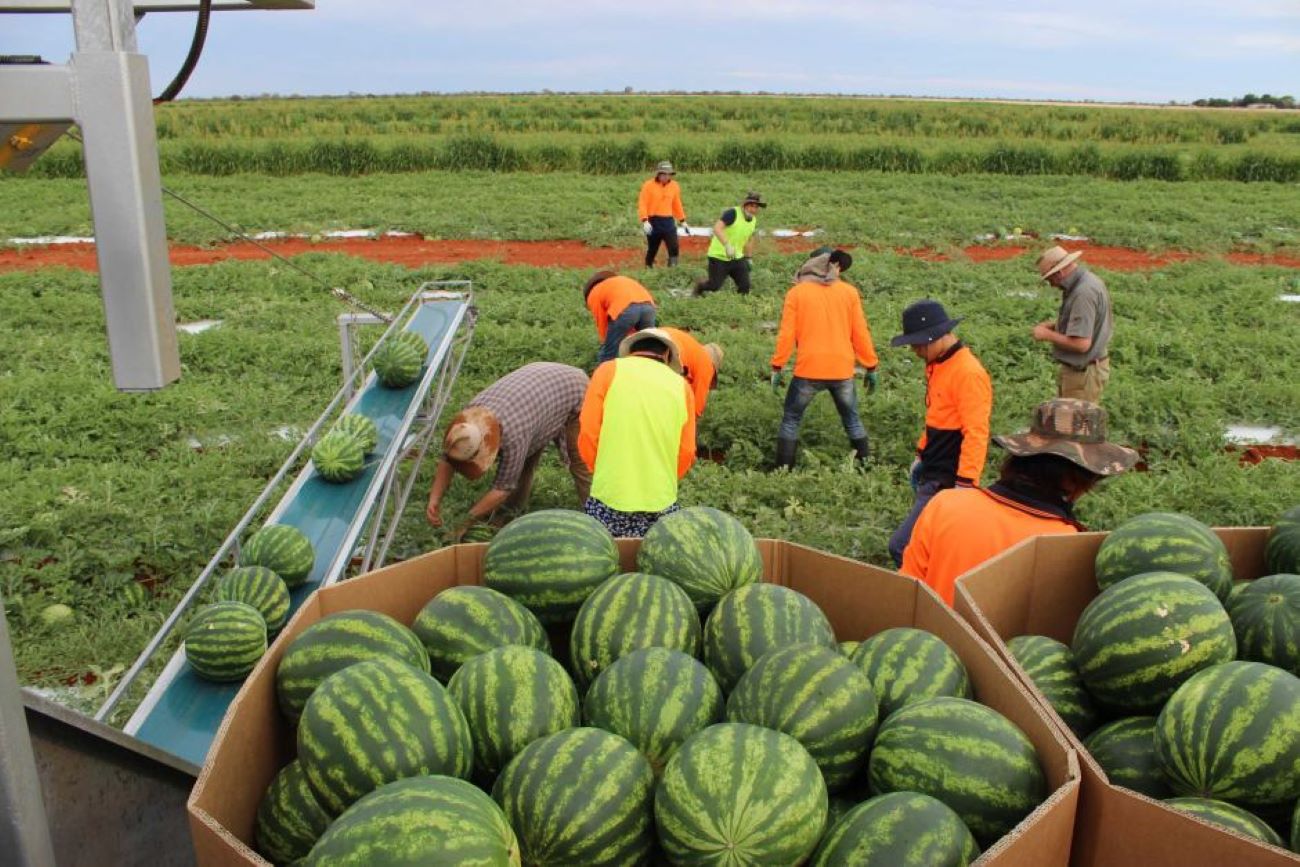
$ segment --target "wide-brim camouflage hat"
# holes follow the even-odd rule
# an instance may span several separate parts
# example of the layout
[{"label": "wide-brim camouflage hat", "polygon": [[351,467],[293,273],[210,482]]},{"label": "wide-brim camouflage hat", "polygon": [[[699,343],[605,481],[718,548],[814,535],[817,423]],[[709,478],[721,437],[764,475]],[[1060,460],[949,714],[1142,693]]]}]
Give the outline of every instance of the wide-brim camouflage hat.
[{"label": "wide-brim camouflage hat", "polygon": [[993,436],[994,442],[1012,455],[1025,456],[1044,454],[1056,455],[1101,476],[1114,476],[1131,469],[1138,459],[1138,453],[1133,449],[1107,441],[1107,414],[1103,408],[1091,402],[1068,398],[1057,398],[1040,404],[1035,410],[1030,431],[1024,434]]}]

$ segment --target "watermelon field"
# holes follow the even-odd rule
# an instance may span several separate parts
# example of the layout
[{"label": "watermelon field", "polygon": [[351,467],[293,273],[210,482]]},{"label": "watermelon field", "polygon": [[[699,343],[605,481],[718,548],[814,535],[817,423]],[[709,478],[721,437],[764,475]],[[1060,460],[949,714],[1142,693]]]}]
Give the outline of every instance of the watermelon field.
[{"label": "watermelon field", "polygon": [[[98,280],[75,245],[25,243],[29,239],[93,235],[76,143],[65,139],[26,176],[0,175],[0,485],[0,581],[21,678],[85,709],[100,703],[341,383],[335,285],[382,309],[396,309],[426,280],[472,279],[480,318],[451,403],[459,404],[502,374],[535,359],[592,367],[597,341],[579,289],[595,267],[621,266],[652,289],[662,321],[724,345],[727,359],[700,429],[704,455],[681,484],[682,505],[711,505],[737,516],[755,536],[784,538],[884,566],[887,538],[912,503],[906,472],[923,419],[923,371],[911,353],[887,347],[907,303],[934,296],[964,321],[959,330],[994,380],[994,431],[1024,429],[1031,407],[1054,393],[1054,364],[1028,331],[1056,311],[1058,291],[1036,280],[1032,256],[1056,234],[1069,236],[1111,289],[1116,315],[1112,381],[1105,395],[1113,439],[1141,448],[1143,469],[1108,481],[1080,504],[1087,525],[1106,530],[1143,511],[1183,512],[1211,525],[1268,525],[1300,500],[1300,463],[1283,457],[1300,434],[1300,302],[1300,228],[1300,118],[1293,112],[1238,112],[725,97],[494,97],[189,101],[157,110],[165,187],[242,232],[301,233],[290,268],[175,199],[166,199],[168,235],[177,246],[173,283],[177,321],[220,320],[220,326],[180,337],[182,380],[155,394],[119,394],[112,385]],[[859,403],[873,447],[869,465],[856,469],[830,401],[815,401],[803,423],[800,462],[794,474],[769,472],[781,404],[766,380],[783,294],[804,253],[823,242],[847,247],[881,361],[881,388]],[[658,158],[673,159],[692,226],[706,226],[750,188],[772,203],[761,215],[752,294],[689,298],[690,283],[704,272],[702,244],[686,245],[681,269],[640,269],[635,192]],[[425,477],[407,508],[394,556],[411,557],[448,541],[423,520]],[[548,454],[534,486],[533,509],[575,506],[569,474]],[[1228,426],[1264,428],[1280,456],[1245,462]],[[460,516],[487,485],[459,480],[444,503],[444,515]],[[341,230],[412,233],[416,238],[331,242]]]}]

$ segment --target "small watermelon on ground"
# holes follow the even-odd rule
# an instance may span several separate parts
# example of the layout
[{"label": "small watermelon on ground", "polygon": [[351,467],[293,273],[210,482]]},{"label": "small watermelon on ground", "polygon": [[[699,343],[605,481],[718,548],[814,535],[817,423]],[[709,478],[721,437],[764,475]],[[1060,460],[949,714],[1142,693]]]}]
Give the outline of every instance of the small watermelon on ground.
[{"label": "small watermelon on ground", "polygon": [[1071,648],[1082,680],[1091,696],[1105,706],[1127,714],[1152,713],[1159,709],[1181,684],[1198,671],[1235,658],[1236,640],[1230,619],[1216,596],[1203,584],[1178,573],[1152,572],[1133,576],[1107,588],[1084,608],[1076,626]]},{"label": "small watermelon on ground", "polygon": [[702,612],[711,608],[722,596],[739,587],[761,581],[763,567],[761,555],[751,534],[737,519],[720,510],[704,506],[692,506],[657,520],[647,533],[638,552],[638,568],[644,572],[663,576],[679,584]]},{"label": "small watermelon on ground", "polygon": [[1239,658],[1271,664],[1300,676],[1300,574],[1275,574],[1257,579],[1230,600],[1228,610],[1237,639]]},{"label": "small watermelon on ground", "polygon": [[1179,797],[1166,800],[1165,805],[1190,814],[1205,821],[1237,832],[1241,834],[1278,847],[1285,847],[1281,837],[1263,820],[1243,808],[1218,800],[1193,797]]},{"label": "small watermelon on ground", "polygon": [[964,867],[979,858],[980,849],[970,831],[954,811],[933,797],[915,792],[895,792],[878,796],[856,806],[831,827],[821,841],[810,863],[811,867],[898,867],[902,865],[924,865],[928,867]]},{"label": "small watermelon on ground", "polygon": [[206,679],[221,682],[241,680],[251,671],[267,650],[268,642],[266,622],[256,608],[243,602],[227,601],[214,603],[200,608],[186,629],[184,641],[185,658],[198,675]]},{"label": "small watermelon on ground", "polygon": [[498,777],[492,792],[519,838],[525,865],[616,865],[645,863],[654,844],[653,814],[654,776],[643,754],[622,737],[595,728],[579,727],[549,735],[525,747]]},{"label": "small watermelon on ground", "polygon": [[419,378],[428,354],[428,345],[418,333],[404,331],[389,338],[377,349],[372,357],[373,368],[378,379],[383,386],[390,388],[403,388],[409,386]]},{"label": "small watermelon on ground", "polygon": [[899,627],[884,630],[863,641],[855,651],[852,660],[869,678],[878,701],[881,721],[900,708],[914,702],[941,696],[974,698],[969,676],[959,657],[937,635],[911,627]]},{"label": "small watermelon on ground", "polygon": [[635,745],[647,758],[656,777],[660,775],[666,763],[685,740],[697,732],[721,720],[724,707],[723,695],[713,676],[701,662],[683,652],[652,646],[626,654],[603,671],[591,684],[583,702],[583,717],[586,724],[620,735]]},{"label": "small watermelon on ground", "polygon": [[451,776],[420,776],[389,783],[360,798],[333,823],[301,863],[301,867],[371,867],[377,865],[453,864],[492,867],[518,867],[521,863],[518,841],[500,808],[486,793],[469,783]]},{"label": "small watermelon on ground", "polygon": [[628,652],[647,647],[663,647],[682,651],[693,656],[698,653],[701,630],[699,616],[690,599],[680,586],[662,577],[640,573],[628,573],[613,577],[602,583],[583,603],[573,624],[570,645],[570,656],[577,683],[583,689],[608,666]]},{"label": "small watermelon on ground", "polygon": [[1268,572],[1275,574],[1300,574],[1300,504],[1285,512],[1271,529],[1265,548],[1265,556]]},{"label": "small watermelon on ground", "polygon": [[258,807],[255,824],[255,840],[258,851],[274,864],[287,864],[306,855],[331,823],[331,817],[317,801],[308,784],[300,763],[295,759],[279,771],[272,781]]},{"label": "small watermelon on ground", "polygon": [[835,648],[837,643],[832,629],[822,610],[806,596],[789,588],[773,584],[747,584],[723,596],[709,616],[703,631],[703,659],[725,692],[730,692],[740,678],[758,658],[770,650],[803,643]]},{"label": "small watermelon on ground", "polygon": [[312,461],[317,473],[328,482],[341,484],[349,482],[361,475],[365,465],[364,452],[361,442],[348,433],[337,430],[332,430],[321,437],[312,449]]},{"label": "small watermelon on ground", "polygon": [[1173,792],[1165,778],[1156,755],[1155,738],[1156,717],[1152,716],[1134,716],[1112,721],[1093,731],[1083,742],[1084,747],[1105,773],[1112,784],[1125,787],[1156,799],[1169,798]]},{"label": "small watermelon on ground", "polygon": [[335,817],[367,793],[388,783],[409,777],[436,774],[467,778],[473,765],[473,747],[468,726],[457,704],[442,685],[429,675],[391,658],[381,658],[355,664],[334,673],[321,682],[305,705],[297,730],[297,753],[310,786],[322,807]]},{"label": "small watermelon on ground", "polygon": [[868,776],[872,791],[879,794],[901,791],[919,792],[939,799],[958,814],[982,846],[987,847],[1011,830],[1045,798],[1045,778],[1033,745],[1021,730],[992,708],[962,698],[942,697],[909,704],[889,716],[880,727],[869,759]]},{"label": "small watermelon on ground", "polygon": [[458,704],[468,723],[473,741],[476,773],[491,779],[520,751],[534,740],[579,725],[578,694],[571,679],[560,664],[546,653],[533,648],[511,645],[494,649],[468,660],[451,678],[446,688]]},{"label": "small watermelon on ground", "polygon": [[731,864],[793,865],[801,863],[813,852],[826,824],[828,797],[823,778],[813,758],[793,737],[767,728],[740,723],[723,723],[707,728],[688,739],[667,764],[655,795],[654,811],[662,847],[671,862],[686,864]]},{"label": "small watermelon on ground", "polygon": [[511,521],[489,543],[484,562],[485,584],[527,606],[545,625],[572,621],[588,596],[605,581],[618,572],[619,556],[613,538],[599,521],[580,512],[560,509],[535,511]]},{"label": "small watermelon on ground", "polygon": [[741,677],[729,697],[726,710],[727,721],[759,725],[791,735],[808,751],[822,772],[829,792],[836,792],[849,784],[863,767],[877,726],[878,705],[869,679],[854,663],[832,648],[804,644],[768,651]]},{"label": "small watermelon on ground", "polygon": [[231,570],[219,580],[216,586],[215,596],[218,601],[237,601],[251,605],[261,613],[269,632],[273,634],[279,631],[287,619],[290,603],[290,595],[287,585],[275,572],[265,566],[242,566]]},{"label": "small watermelon on ground", "polygon": [[1068,646],[1047,636],[1027,635],[1012,638],[1007,644],[1009,651],[1034,684],[1077,737],[1084,738],[1097,726],[1099,715],[1080,678],[1072,652]]},{"label": "small watermelon on ground", "polygon": [[291,719],[297,718],[313,692],[328,676],[358,662],[382,658],[391,658],[423,673],[429,672],[429,658],[418,637],[394,618],[377,611],[351,610],[328,615],[305,629],[294,638],[282,655],[276,674],[276,688],[280,709]]},{"label": "small watermelon on ground", "polygon": [[1174,791],[1180,795],[1225,800],[1245,806],[1284,805],[1300,796],[1300,678],[1273,666],[1255,662],[1235,661],[1211,667],[1193,676],[1176,691],[1158,715],[1155,740],[1158,759]]},{"label": "small watermelon on ground", "polygon": [[1109,534],[1096,554],[1095,570],[1099,587],[1103,590],[1134,575],[1152,572],[1173,572],[1191,577],[1209,588],[1222,601],[1226,600],[1231,589],[1233,578],[1231,562],[1224,544],[1208,526],[1190,516],[1172,513],[1154,512],[1137,516],[1126,521]]},{"label": "small watermelon on ground", "polygon": [[378,441],[378,430],[374,421],[368,417],[358,412],[352,412],[344,415],[334,425],[333,430],[349,434],[358,440],[365,454],[369,454],[374,451]]},{"label": "small watermelon on ground", "polygon": [[290,589],[306,582],[314,566],[314,550],[307,536],[299,528],[286,524],[267,524],[256,532],[240,550],[239,565],[258,565],[267,567],[281,577]]},{"label": "small watermelon on ground", "polygon": [[415,619],[412,629],[422,642],[429,655],[431,673],[445,683],[463,663],[495,647],[514,644],[533,648],[548,653],[552,650],[544,628],[533,613],[516,601],[488,587],[465,585],[444,590],[427,603]]}]

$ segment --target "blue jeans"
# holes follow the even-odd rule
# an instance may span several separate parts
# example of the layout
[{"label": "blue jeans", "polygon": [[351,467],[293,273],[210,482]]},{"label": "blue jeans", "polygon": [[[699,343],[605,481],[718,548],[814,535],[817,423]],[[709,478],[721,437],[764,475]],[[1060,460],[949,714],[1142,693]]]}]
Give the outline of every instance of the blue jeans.
[{"label": "blue jeans", "polygon": [[653,304],[646,302],[641,302],[630,305],[616,318],[610,323],[605,340],[598,353],[597,362],[603,362],[617,357],[619,345],[628,334],[654,326],[656,322],[656,310]]},{"label": "blue jeans", "polygon": [[824,390],[829,391],[839,414],[844,428],[851,441],[864,438],[868,435],[857,413],[857,401],[856,380],[852,378],[843,380],[816,380],[793,376],[784,401],[784,411],[778,435],[782,439],[793,440],[797,438],[802,418],[808,406],[817,393]]},{"label": "blue jeans", "polygon": [[901,566],[905,549],[910,540],[915,524],[924,508],[935,495],[946,487],[941,481],[930,480],[923,483],[917,489],[913,506],[902,523],[891,536],[888,543],[888,549],[896,567]]}]

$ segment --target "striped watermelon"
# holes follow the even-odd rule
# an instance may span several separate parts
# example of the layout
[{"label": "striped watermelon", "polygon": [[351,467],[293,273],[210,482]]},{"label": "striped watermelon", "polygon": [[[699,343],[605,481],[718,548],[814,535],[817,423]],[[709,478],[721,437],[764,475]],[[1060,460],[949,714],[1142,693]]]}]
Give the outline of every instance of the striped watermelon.
[{"label": "striped watermelon", "polygon": [[1293,574],[1300,573],[1300,504],[1285,512],[1271,529],[1265,548],[1265,556],[1268,572],[1275,574]]},{"label": "striped watermelon", "polygon": [[336,816],[367,793],[396,780],[433,773],[466,778],[472,770],[473,750],[469,728],[457,704],[442,685],[428,675],[390,657],[356,663],[325,678],[311,696],[303,710],[297,731],[297,753],[308,781],[321,806]]},{"label": "striped watermelon", "polygon": [[628,653],[604,670],[591,684],[583,702],[583,719],[586,724],[620,735],[635,745],[647,758],[656,777],[660,775],[666,763],[685,740],[695,733],[721,720],[724,706],[722,693],[711,673],[696,659],[680,651],[657,647],[650,647]]},{"label": "striped watermelon", "polygon": [[1237,639],[1239,658],[1268,663],[1300,676],[1300,574],[1275,574],[1257,579],[1230,600],[1228,610]]},{"label": "striped watermelon", "polygon": [[833,648],[837,646],[833,630],[820,608],[803,594],[776,584],[759,583],[742,586],[722,597],[709,616],[703,631],[703,659],[726,694],[732,690],[739,679],[759,657],[770,650],[795,644],[808,643]]},{"label": "striped watermelon", "polygon": [[1226,609],[1230,610],[1233,600],[1253,582],[1249,579],[1235,579],[1231,588],[1227,599],[1224,604]]},{"label": "striped watermelon", "polygon": [[854,640],[847,640],[838,642],[838,649],[846,658],[852,658],[857,648],[862,642]]},{"label": "striped watermelon", "polygon": [[1083,745],[1106,774],[1112,784],[1125,787],[1156,799],[1163,799],[1173,795],[1156,756],[1155,737],[1156,718],[1152,716],[1134,716],[1113,721],[1098,728],[1083,740]]},{"label": "striped watermelon", "polygon": [[1300,797],[1300,679],[1283,670],[1260,663],[1239,661],[1214,666],[1193,676],[1176,691],[1158,715],[1155,740],[1158,759],[1176,794],[1230,801],[1242,805],[1283,805]]},{"label": "striped watermelon", "polygon": [[267,524],[257,531],[240,550],[239,565],[258,565],[267,567],[281,577],[289,588],[299,586],[307,580],[314,566],[314,549],[305,534],[295,526],[284,524]]},{"label": "striped watermelon", "polygon": [[964,867],[979,858],[980,849],[970,831],[954,811],[933,797],[915,792],[894,792],[876,797],[858,805],[831,827],[821,841],[810,863],[811,867],[899,867],[903,865],[924,865],[928,867]]},{"label": "striped watermelon", "polygon": [[780,732],[744,723],[723,723],[709,727],[689,738],[668,762],[655,795],[655,812],[660,842],[669,861],[676,864],[796,865],[811,855],[824,828],[828,811],[828,798],[822,775],[813,759],[795,739]]},{"label": "striped watermelon", "polygon": [[427,344],[421,336],[414,332],[404,331],[391,337],[376,349],[372,357],[372,362],[376,376],[383,386],[390,388],[403,388],[409,386],[419,378],[429,350]]},{"label": "striped watermelon", "polygon": [[1025,635],[1012,638],[1007,645],[1013,657],[1061,718],[1080,739],[1086,737],[1098,724],[1099,716],[1091,698],[1082,684],[1072,652],[1068,646],[1047,636]]},{"label": "striped watermelon", "polygon": [[279,631],[287,619],[290,603],[290,597],[287,585],[275,572],[265,566],[244,566],[232,569],[216,583],[215,598],[219,601],[230,601],[243,602],[256,608],[263,617],[268,631],[273,634]]},{"label": "striped watermelon", "polygon": [[279,771],[272,781],[258,807],[255,824],[255,838],[257,851],[275,864],[286,864],[306,855],[331,823],[331,817],[318,802],[308,784],[300,763],[295,759]]},{"label": "striped watermelon", "polygon": [[285,650],[276,673],[276,687],[280,709],[291,719],[296,719],[319,684],[330,675],[355,663],[380,658],[392,658],[426,674],[429,670],[428,657],[419,639],[398,621],[380,612],[364,610],[351,610],[328,615],[302,631]]},{"label": "striped watermelon", "polygon": [[985,848],[1010,831],[1045,798],[1045,778],[1033,746],[1023,732],[995,710],[964,698],[940,697],[909,704],[887,717],[879,729],[869,760],[868,777],[873,793],[911,791],[931,795],[953,809]]},{"label": "striped watermelon", "polygon": [[368,417],[358,412],[352,412],[344,415],[335,423],[333,430],[348,434],[356,438],[362,447],[363,453],[370,454],[376,447],[378,440],[378,430],[374,421]]},{"label": "striped watermelon", "polygon": [[647,647],[662,647],[679,650],[695,656],[698,652],[701,629],[698,613],[687,594],[677,585],[665,578],[641,573],[628,573],[607,579],[583,602],[572,628],[570,647],[571,661],[578,685],[584,690],[597,675],[620,657],[631,651]]},{"label": "striped watermelon", "polygon": [[1187,576],[1170,572],[1152,572],[1130,577],[1104,590],[1082,612],[1071,644],[1082,681],[1093,698],[1104,705],[1131,714],[1155,712],[1183,682],[1201,669],[1234,659],[1237,645],[1230,618],[1211,590]]},{"label": "striped watermelon", "polygon": [[663,576],[679,584],[701,611],[705,611],[731,590],[760,581],[763,569],[761,556],[751,534],[737,519],[718,509],[694,505],[657,520],[644,537],[637,558],[638,568],[644,572]]},{"label": "striped watermelon", "polygon": [[1221,601],[1226,600],[1232,586],[1233,576],[1230,558],[1224,544],[1209,527],[1192,517],[1173,513],[1153,512],[1137,516],[1126,521],[1109,534],[1096,554],[1095,570],[1099,587],[1103,590],[1133,575],[1151,572],[1173,572],[1191,577],[1211,589]]},{"label": "striped watermelon", "polygon": [[864,766],[871,740],[876,732],[878,705],[867,675],[834,648],[803,644],[772,650],[760,657],[739,680],[727,701],[726,721],[748,723],[784,732],[799,741],[817,763],[830,793],[845,788]]},{"label": "striped watermelon", "polygon": [[338,818],[301,863],[299,867],[375,867],[379,865],[451,864],[517,867],[521,864],[518,842],[503,813],[488,795],[468,782],[453,777],[432,775],[409,778],[386,784],[359,799]]},{"label": "striped watermelon", "polygon": [[578,694],[570,677],[556,660],[538,649],[511,645],[492,649],[467,661],[450,679],[447,688],[466,718],[474,743],[476,773],[493,777],[521,750],[534,740],[579,724]]},{"label": "striped watermelon", "polygon": [[584,601],[599,585],[618,572],[619,556],[613,538],[599,521],[580,512],[560,509],[550,509],[529,513],[510,522],[489,543],[484,562],[485,583],[526,606],[545,624],[565,623],[573,619]]},{"label": "striped watermelon", "polygon": [[1264,821],[1247,810],[1219,800],[1193,797],[1179,797],[1166,800],[1165,805],[1190,814],[1209,823],[1238,832],[1243,835],[1274,846],[1285,847],[1280,835]]},{"label": "striped watermelon", "polygon": [[828,831],[851,810],[863,802],[856,793],[850,790],[848,794],[844,792],[831,794],[828,799],[828,813],[826,827]]},{"label": "striped watermelon", "polygon": [[910,627],[899,627],[884,630],[863,641],[855,651],[851,660],[869,677],[879,704],[879,714],[882,721],[901,707],[914,702],[941,696],[974,698],[968,673],[957,654],[934,634]]},{"label": "striped watermelon", "polygon": [[266,622],[256,608],[242,602],[224,601],[204,606],[198,610],[185,631],[184,648],[187,661],[197,674],[206,679],[221,682],[241,680],[251,671],[267,650],[268,640]]},{"label": "striped watermelon", "polygon": [[337,483],[348,483],[362,474],[365,465],[364,452],[361,442],[349,433],[337,430],[331,430],[320,437],[312,450],[312,461],[317,473],[328,482]]},{"label": "striped watermelon", "polygon": [[529,744],[507,766],[493,786],[493,797],[501,805],[522,846],[523,862],[530,865],[628,865],[645,863],[654,843],[653,813],[654,776],[645,758],[626,739],[597,729],[580,727],[553,734]]},{"label": "striped watermelon", "polygon": [[511,644],[526,646],[549,653],[551,649],[548,636],[535,615],[522,605],[501,593],[486,587],[465,585],[452,587],[440,593],[427,603],[415,619],[412,628],[427,650],[430,660],[432,674],[445,683],[464,662],[495,647]]}]

